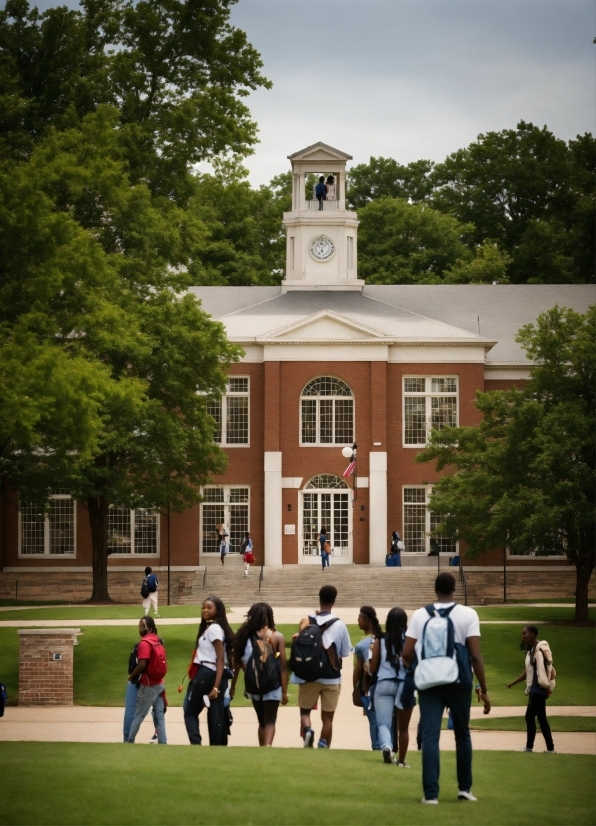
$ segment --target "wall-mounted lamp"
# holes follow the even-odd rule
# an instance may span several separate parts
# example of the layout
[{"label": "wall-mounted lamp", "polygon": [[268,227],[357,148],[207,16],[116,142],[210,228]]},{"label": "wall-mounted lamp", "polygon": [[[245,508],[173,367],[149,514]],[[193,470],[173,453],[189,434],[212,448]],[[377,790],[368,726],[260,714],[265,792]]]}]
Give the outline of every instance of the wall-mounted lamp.
[{"label": "wall-mounted lamp", "polygon": [[292,504],[287,504],[287,511],[290,512],[292,511]]}]

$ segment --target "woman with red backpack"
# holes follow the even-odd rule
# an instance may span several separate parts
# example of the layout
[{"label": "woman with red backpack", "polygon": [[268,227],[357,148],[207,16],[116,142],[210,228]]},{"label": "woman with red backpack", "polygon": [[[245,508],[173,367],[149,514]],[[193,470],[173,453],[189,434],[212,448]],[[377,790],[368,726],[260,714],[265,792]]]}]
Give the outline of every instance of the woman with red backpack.
[{"label": "woman with red backpack", "polygon": [[167,672],[167,665],[165,648],[162,640],[157,636],[157,630],[154,620],[148,616],[142,618],[139,622],[139,633],[141,637],[136,654],[138,662],[136,666],[129,675],[128,679],[131,684],[138,684],[135,714],[124,742],[133,743],[142,723],[149,711],[153,708],[153,716],[158,744],[167,744],[165,721],[165,712],[167,705],[163,678]]},{"label": "woman with red backpack", "polygon": [[246,620],[234,636],[232,644],[234,675],[229,695],[233,698],[240,670],[243,669],[245,674],[245,693],[252,701],[258,720],[258,734],[259,746],[272,746],[279,704],[286,705],[288,701],[287,686],[288,679],[284,636],[275,629],[273,613],[269,604],[262,602],[253,604],[248,612]]}]

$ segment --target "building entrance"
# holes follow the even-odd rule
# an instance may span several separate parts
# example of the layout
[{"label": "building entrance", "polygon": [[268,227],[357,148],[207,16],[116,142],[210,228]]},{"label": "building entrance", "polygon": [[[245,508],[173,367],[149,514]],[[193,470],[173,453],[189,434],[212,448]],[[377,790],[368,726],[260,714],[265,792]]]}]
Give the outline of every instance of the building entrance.
[{"label": "building entrance", "polygon": [[336,476],[328,474],[321,474],[310,480],[301,493],[301,548],[300,563],[320,563],[321,550],[319,540],[320,529],[324,528],[332,549],[331,563],[352,563],[352,510],[351,505],[352,493],[345,481]]}]

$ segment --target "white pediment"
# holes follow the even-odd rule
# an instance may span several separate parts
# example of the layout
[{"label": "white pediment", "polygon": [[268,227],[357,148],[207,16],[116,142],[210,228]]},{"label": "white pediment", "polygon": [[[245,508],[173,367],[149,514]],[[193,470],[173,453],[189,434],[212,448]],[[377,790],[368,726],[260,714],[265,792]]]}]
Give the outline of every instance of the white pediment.
[{"label": "white pediment", "polygon": [[352,160],[352,156],[344,152],[322,142],[318,142],[314,144],[288,156],[288,159],[294,162],[299,161],[341,161]]},{"label": "white pediment", "polygon": [[339,342],[384,340],[388,336],[383,332],[328,310],[320,312],[287,326],[271,331],[260,338],[272,341],[286,341]]}]

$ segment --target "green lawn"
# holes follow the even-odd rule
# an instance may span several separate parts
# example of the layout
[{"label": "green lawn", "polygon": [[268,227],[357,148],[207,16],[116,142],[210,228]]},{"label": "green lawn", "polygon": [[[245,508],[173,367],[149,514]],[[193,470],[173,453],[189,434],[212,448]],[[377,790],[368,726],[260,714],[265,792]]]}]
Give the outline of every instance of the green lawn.
[{"label": "green lawn", "polygon": [[[592,717],[562,716],[554,715],[556,716],[548,716],[550,727],[553,732],[596,732],[596,719]],[[520,716],[515,717],[489,718],[477,720],[473,720],[470,725],[470,729],[477,730],[514,731],[526,731],[526,726],[524,717],[520,712]]]},{"label": "green lawn", "polygon": [[[507,605],[500,607],[479,607],[475,609],[482,621],[519,621],[523,624],[536,621],[549,622],[570,621],[574,619],[574,607],[540,607],[521,605]],[[596,608],[589,608],[589,619],[596,620]]]},{"label": "green lawn", "polygon": [[[122,705],[129,652],[138,638],[136,629],[129,627],[86,627],[82,625],[83,633],[75,650],[75,702],[87,705]],[[596,690],[594,676],[596,657],[595,635],[592,629],[549,625],[544,634],[552,647],[557,673],[557,686],[550,704],[565,705],[596,705]],[[525,705],[524,684],[519,684],[509,691],[506,684],[519,675],[523,669],[524,655],[519,649],[519,629],[512,625],[491,625],[482,627],[482,649],[486,665],[488,686],[494,705]],[[183,695],[179,695],[176,689],[186,671],[194,643],[197,628],[193,625],[164,626],[160,631],[166,643],[169,671],[166,680],[171,705],[181,705]],[[10,697],[16,697],[18,682],[18,637],[15,629],[0,628],[0,681],[6,683]],[[293,625],[279,626],[288,641],[297,627]],[[357,642],[362,636],[356,626],[349,626],[352,642]],[[236,704],[245,705],[240,684]],[[290,690],[290,704],[296,703],[295,689]]]},{"label": "green lawn", "polygon": [[239,824],[330,824],[438,824],[529,824],[571,824],[581,826],[595,823],[595,758],[576,755],[529,755],[498,752],[476,752],[474,756],[474,791],[480,802],[473,804],[456,801],[455,762],[453,753],[442,754],[442,789],[439,808],[421,806],[420,756],[416,751],[409,757],[413,768],[407,772],[382,763],[374,753],[366,752],[283,749],[217,749],[176,746],[153,748],[143,757],[145,747],[116,744],[0,743],[0,824]]},{"label": "green lawn", "polygon": [[[17,620],[53,620],[76,619],[84,620],[111,619],[139,619],[145,614],[141,605],[120,606],[96,606],[74,605],[68,608],[63,605],[55,607],[31,608],[26,610],[18,609],[0,612],[0,621]],[[200,618],[200,606],[192,605],[168,606],[160,606],[160,615],[164,618]]]}]

